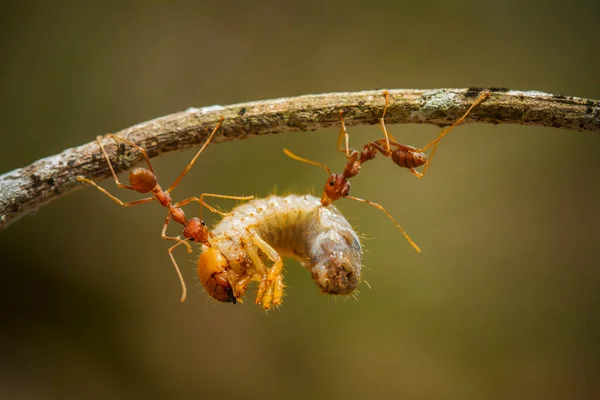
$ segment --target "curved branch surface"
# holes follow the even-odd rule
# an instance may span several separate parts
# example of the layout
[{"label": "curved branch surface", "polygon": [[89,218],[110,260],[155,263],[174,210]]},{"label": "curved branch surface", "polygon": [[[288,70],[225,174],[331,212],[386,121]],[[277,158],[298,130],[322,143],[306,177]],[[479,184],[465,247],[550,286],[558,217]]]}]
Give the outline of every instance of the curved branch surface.
[{"label": "curved branch surface", "polygon": [[[138,124],[117,133],[130,139],[147,149],[150,157],[202,145],[222,115],[226,118],[221,130],[214,138],[215,143],[264,135],[300,131],[307,131],[338,126],[340,109],[344,111],[346,125],[376,124],[383,111],[384,101],[382,90],[361,92],[308,95],[223,106],[193,108]],[[21,217],[62,196],[84,186],[75,180],[75,176],[82,175],[94,180],[109,177],[110,172],[97,143],[94,141],[37,161],[28,166],[0,175],[0,231]],[[477,122],[481,123],[534,125],[586,132],[600,132],[600,101],[533,91],[516,91],[500,88],[489,88],[491,97],[472,111],[464,123]],[[428,123],[440,126],[449,125],[467,109],[484,88],[469,89],[401,90],[389,90],[390,100],[385,123]],[[107,149],[116,172],[130,169],[142,160],[140,153],[111,145]]]}]

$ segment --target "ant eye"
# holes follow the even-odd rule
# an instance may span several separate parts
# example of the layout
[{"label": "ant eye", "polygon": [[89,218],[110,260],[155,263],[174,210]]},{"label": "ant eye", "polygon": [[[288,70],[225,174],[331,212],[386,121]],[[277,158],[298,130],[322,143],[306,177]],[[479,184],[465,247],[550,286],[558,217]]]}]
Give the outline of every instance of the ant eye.
[{"label": "ant eye", "polygon": [[201,225],[203,226],[207,226],[206,225],[204,221],[201,221]]},{"label": "ant eye", "polygon": [[334,186],[335,184],[335,183],[332,179],[329,183],[330,186]]}]

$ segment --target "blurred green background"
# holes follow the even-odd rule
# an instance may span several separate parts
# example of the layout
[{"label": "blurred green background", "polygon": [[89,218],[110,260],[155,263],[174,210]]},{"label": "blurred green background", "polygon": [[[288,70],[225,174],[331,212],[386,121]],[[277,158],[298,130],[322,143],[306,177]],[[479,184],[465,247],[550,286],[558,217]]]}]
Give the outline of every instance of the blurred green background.
[{"label": "blurred green background", "polygon": [[[341,200],[337,205],[365,237],[364,279],[358,301],[321,296],[308,273],[292,260],[286,262],[287,297],[282,308],[266,315],[252,303],[252,293],[243,305],[216,304],[198,287],[193,256],[182,250],[176,254],[191,290],[187,303],[179,304],[179,286],[160,233],[166,211],[153,204],[124,210],[91,188],[78,191],[17,222],[0,236],[1,272],[0,397],[53,399],[188,398],[366,398],[372,395],[414,399],[589,398],[599,388],[600,212],[600,136],[555,129],[471,124],[454,130],[442,143],[426,179],[419,181],[384,158],[373,161],[353,182],[353,194],[385,205],[424,251],[417,255],[382,213],[362,204]],[[0,171],[4,172],[140,122],[193,106],[224,104],[305,94],[385,88],[424,88],[494,86],[600,99],[597,1],[508,1],[332,2],[307,0],[247,2],[22,2],[4,3],[0,19],[0,87]],[[177,199],[210,192],[234,195],[319,192],[325,179],[324,171],[285,158],[283,146],[341,171],[345,157],[335,151],[336,129],[322,131],[271,136],[209,147],[174,194]],[[436,126],[389,126],[399,140],[419,147],[440,132]],[[194,150],[154,160],[161,182],[171,182],[192,157]],[[377,127],[351,128],[354,145],[381,137]],[[135,199],[106,180],[101,183],[124,199]]]}]

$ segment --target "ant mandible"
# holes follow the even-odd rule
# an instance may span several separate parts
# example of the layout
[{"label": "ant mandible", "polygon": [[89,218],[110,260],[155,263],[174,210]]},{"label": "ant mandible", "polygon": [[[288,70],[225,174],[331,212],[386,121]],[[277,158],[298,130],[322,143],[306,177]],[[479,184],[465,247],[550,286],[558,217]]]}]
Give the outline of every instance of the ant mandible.
[{"label": "ant mandible", "polygon": [[[82,176],[76,177],[78,181],[87,183],[95,187],[119,205],[126,207],[147,203],[156,200],[164,207],[168,208],[168,213],[161,234],[162,239],[178,242],[167,250],[179,278],[182,289],[181,302],[184,302],[187,296],[187,288],[180,270],[172,253],[175,248],[183,244],[187,247],[188,253],[193,251],[188,241],[196,242],[210,247],[208,239],[213,236],[202,219],[202,205],[213,212],[224,216],[229,215],[213,207],[204,201],[205,197],[239,200],[251,200],[255,196],[232,196],[216,194],[204,193],[197,197],[191,197],[176,203],[172,202],[170,192],[175,189],[182,179],[190,169],[207,146],[224,121],[224,117],[222,115],[219,122],[204,144],[183,171],[165,192],[158,183],[158,180],[145,149],[129,140],[112,134],[107,136],[117,142],[123,142],[140,151],[146,162],[148,168],[139,167],[132,170],[129,175],[130,186],[120,182],[114,170],[109,157],[101,141],[102,137],[98,136],[97,141],[106,160],[115,182],[118,187],[145,194],[149,193],[153,196],[138,200],[127,202],[122,201],[94,182]],[[200,216],[187,219],[181,207],[192,202],[197,202],[200,206]],[[166,231],[171,219],[183,226],[183,239],[179,236],[167,236]]]}]

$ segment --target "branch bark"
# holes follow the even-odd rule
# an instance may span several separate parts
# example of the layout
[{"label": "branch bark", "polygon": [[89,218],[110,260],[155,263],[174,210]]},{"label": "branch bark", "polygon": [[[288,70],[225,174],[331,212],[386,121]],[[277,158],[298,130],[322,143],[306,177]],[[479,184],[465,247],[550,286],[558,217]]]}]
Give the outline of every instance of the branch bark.
[{"label": "branch bark", "polygon": [[[376,124],[383,111],[384,99],[381,90],[349,93],[333,93],[286,98],[223,106],[193,108],[138,124],[117,133],[130,139],[147,149],[150,157],[203,144],[222,114],[226,119],[214,139],[215,143],[270,134],[299,131],[306,131],[339,126],[339,110],[343,110],[346,125]],[[110,172],[97,143],[94,141],[37,161],[28,166],[0,175],[0,231],[21,217],[56,199],[77,189],[86,186],[75,180],[75,176],[82,175],[95,180],[110,176]],[[490,87],[491,97],[472,111],[465,123],[471,122],[533,125],[600,133],[600,101],[531,91],[524,92]],[[467,109],[483,88],[464,89],[407,90],[389,90],[390,101],[385,123],[428,123],[440,126],[449,125]],[[140,154],[124,146],[108,145],[107,149],[116,171],[128,170],[143,160]]]}]

